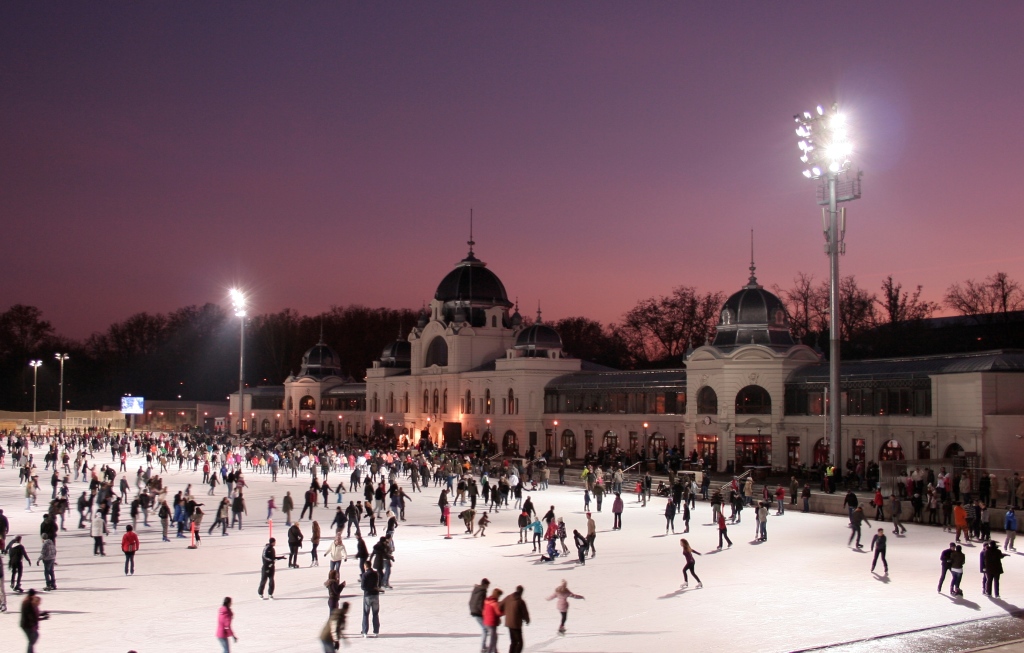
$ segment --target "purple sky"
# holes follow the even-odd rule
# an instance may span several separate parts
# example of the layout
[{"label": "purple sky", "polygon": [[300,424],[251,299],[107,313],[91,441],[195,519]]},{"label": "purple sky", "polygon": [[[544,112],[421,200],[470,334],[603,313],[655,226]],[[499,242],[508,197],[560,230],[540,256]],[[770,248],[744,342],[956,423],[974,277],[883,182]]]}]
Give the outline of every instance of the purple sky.
[{"label": "purple sky", "polygon": [[614,322],[638,300],[684,284],[731,293],[746,281],[749,229],[755,229],[760,282],[787,286],[798,271],[828,275],[813,184],[801,177],[792,114],[836,99],[850,116],[857,145],[854,164],[864,170],[864,198],[848,206],[847,253],[840,268],[874,291],[888,273],[936,301],[951,283],[1003,271],[1024,282],[1024,222],[1021,217],[1024,87],[1023,5],[1016,3],[476,3],[17,3],[0,5],[0,205],[4,239],[0,311],[17,302],[38,305],[61,333],[81,338],[133,313],[227,300],[225,289],[238,282],[250,290],[256,313],[291,307],[309,315],[339,304],[419,308],[466,249],[469,208],[474,207],[476,251],[530,314],[540,300],[547,319],[579,315]]}]

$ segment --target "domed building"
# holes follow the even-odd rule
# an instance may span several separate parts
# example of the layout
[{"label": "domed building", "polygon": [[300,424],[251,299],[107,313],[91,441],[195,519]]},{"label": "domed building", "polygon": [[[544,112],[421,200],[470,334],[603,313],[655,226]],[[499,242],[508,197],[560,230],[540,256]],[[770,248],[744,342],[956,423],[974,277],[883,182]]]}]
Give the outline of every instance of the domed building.
[{"label": "domed building", "polygon": [[[391,344],[367,372],[367,403],[370,417],[412,445],[425,438],[435,445],[459,446],[463,441],[495,451],[522,452],[538,445],[538,433],[544,428],[543,409],[544,385],[553,377],[580,369],[580,361],[563,356],[561,338],[551,326],[540,323],[525,326],[517,310],[510,315],[513,305],[501,280],[473,252],[471,240],[469,254],[442,278],[428,307],[404,342]],[[407,355],[407,363],[398,364]]]},{"label": "domed building", "polygon": [[786,380],[795,369],[821,362],[817,352],[793,340],[785,304],[757,282],[754,265],[751,261],[749,282],[728,298],[721,308],[714,341],[693,351],[686,361],[688,385],[696,401],[691,401],[687,410],[693,441],[699,455],[717,467],[719,460],[740,471],[745,466],[770,467],[783,457],[779,434],[784,418],[783,412]]},{"label": "domed building", "polygon": [[[784,302],[757,282],[753,261],[747,283],[730,295],[720,308],[714,338],[688,353],[683,368],[661,370],[612,371],[571,356],[557,330],[538,315],[532,323],[524,321],[499,277],[474,255],[471,249],[442,279],[411,331],[385,347],[361,384],[342,377],[338,353],[321,341],[305,352],[300,370],[281,387],[247,389],[245,415],[260,432],[314,432],[345,440],[376,430],[394,432],[400,445],[428,444],[520,456],[532,451],[574,461],[584,458],[600,463],[645,454],[662,462],[679,454],[719,471],[740,473],[749,468],[790,472],[828,460],[825,415],[829,365],[817,352],[793,339]],[[1024,428],[1024,351],[1008,350],[965,354],[843,362],[841,376],[843,412],[840,459],[855,465],[871,461],[934,460],[956,471],[972,469],[987,459],[1008,468],[1024,463],[1017,439]]]}]

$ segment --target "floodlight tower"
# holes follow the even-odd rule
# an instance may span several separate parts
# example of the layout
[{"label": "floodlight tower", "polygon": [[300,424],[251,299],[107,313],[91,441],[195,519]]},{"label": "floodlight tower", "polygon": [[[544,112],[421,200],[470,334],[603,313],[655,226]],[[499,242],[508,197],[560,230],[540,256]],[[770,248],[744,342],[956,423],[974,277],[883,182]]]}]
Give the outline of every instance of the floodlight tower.
[{"label": "floodlight tower", "polygon": [[59,422],[59,427],[58,434],[62,434],[64,429],[64,406],[63,393],[64,363],[70,358],[68,354],[64,353],[55,353],[55,359],[59,361],[60,367],[60,388],[59,399],[60,403]]},{"label": "floodlight tower", "polygon": [[239,433],[243,429],[244,419],[244,345],[246,310],[246,299],[243,293],[237,288],[232,288],[229,293],[234,311],[235,316],[240,318],[240,360],[239,383],[238,425]]},{"label": "floodlight tower", "polygon": [[33,369],[33,419],[32,423],[34,428],[36,427],[37,419],[37,389],[38,369],[42,364],[42,360],[32,360],[28,363]]},{"label": "floodlight tower", "polygon": [[820,104],[814,113],[807,111],[794,116],[801,154],[800,160],[806,167],[802,174],[807,178],[818,181],[817,200],[822,209],[825,251],[830,261],[829,326],[830,332],[830,370],[827,402],[829,419],[829,438],[830,460],[835,467],[842,467],[841,452],[840,321],[839,256],[845,253],[845,208],[838,210],[836,204],[861,198],[860,170],[855,174],[850,173],[853,145],[850,139],[846,116],[839,111],[838,104],[833,104],[827,112]]}]

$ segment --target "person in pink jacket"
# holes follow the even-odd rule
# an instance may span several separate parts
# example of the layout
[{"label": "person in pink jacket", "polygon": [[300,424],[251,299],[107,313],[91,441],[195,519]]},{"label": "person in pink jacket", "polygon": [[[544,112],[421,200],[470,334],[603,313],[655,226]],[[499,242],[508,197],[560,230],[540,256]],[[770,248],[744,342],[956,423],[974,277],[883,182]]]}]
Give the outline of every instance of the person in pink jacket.
[{"label": "person in pink jacket", "polygon": [[581,595],[574,594],[567,586],[567,581],[563,579],[560,585],[555,588],[554,592],[547,600],[552,600],[557,599],[556,606],[561,615],[561,622],[558,631],[559,635],[564,635],[566,630],[565,625],[567,617],[568,607],[568,598],[582,599],[586,598]]},{"label": "person in pink jacket", "polygon": [[231,609],[232,597],[225,597],[221,608],[219,609],[216,636],[221,644],[224,653],[230,653],[230,648],[228,638],[231,637],[237,643],[238,639],[233,632],[231,624],[233,617],[233,612]]}]

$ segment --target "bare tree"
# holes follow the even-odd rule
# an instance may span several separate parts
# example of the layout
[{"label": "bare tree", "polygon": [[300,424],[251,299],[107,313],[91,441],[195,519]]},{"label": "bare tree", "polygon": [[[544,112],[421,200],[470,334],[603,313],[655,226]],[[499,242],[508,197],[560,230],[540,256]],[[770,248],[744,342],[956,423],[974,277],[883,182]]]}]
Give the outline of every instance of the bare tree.
[{"label": "bare tree", "polygon": [[946,305],[962,315],[972,317],[979,323],[992,321],[992,317],[998,314],[1005,319],[1008,312],[1024,309],[1024,296],[1019,283],[1011,279],[1003,272],[997,272],[982,281],[968,280],[962,285],[958,283],[952,285],[947,289],[944,299]]},{"label": "bare tree", "polygon": [[840,279],[840,339],[847,340],[857,337],[873,327],[877,321],[875,306],[877,299],[875,295],[860,287],[857,283],[853,275]]},{"label": "bare tree", "polygon": [[898,324],[918,321],[930,317],[940,307],[937,303],[921,300],[922,286],[918,285],[912,295],[902,289],[902,284],[895,282],[890,274],[883,282],[881,287],[882,297],[875,300],[881,308],[880,323],[885,324]]},{"label": "bare tree", "polygon": [[634,365],[641,367],[670,360],[677,362],[691,345],[699,345],[712,336],[719,311],[724,301],[724,295],[720,292],[699,294],[694,287],[678,286],[669,296],[655,297],[642,300],[623,316],[622,323],[613,328],[613,334],[621,339],[629,353]]},{"label": "bare tree", "polygon": [[800,342],[808,343],[827,328],[829,299],[828,298],[828,286],[814,285],[814,276],[801,272],[793,279],[793,286],[789,289],[783,289],[777,285],[773,287],[774,292],[782,299],[789,315],[792,335]]}]

